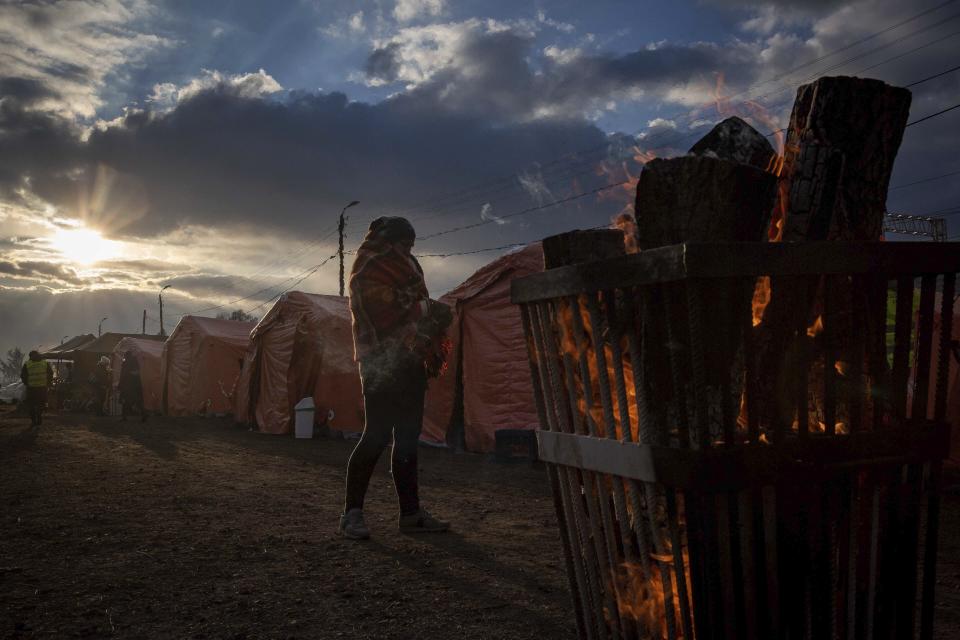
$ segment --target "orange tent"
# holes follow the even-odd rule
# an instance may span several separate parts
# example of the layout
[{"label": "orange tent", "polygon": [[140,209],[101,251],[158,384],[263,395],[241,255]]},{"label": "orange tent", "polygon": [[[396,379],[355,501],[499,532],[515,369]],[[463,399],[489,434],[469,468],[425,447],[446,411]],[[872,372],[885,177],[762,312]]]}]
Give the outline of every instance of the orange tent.
[{"label": "orange tent", "polygon": [[[444,443],[450,428],[462,424],[465,446],[470,451],[489,452],[494,450],[497,429],[536,429],[538,424],[525,340],[519,308],[510,302],[510,282],[515,278],[543,270],[542,246],[537,243],[503,256],[482,268],[440,300],[454,308],[454,321],[450,331],[453,347],[445,375],[430,382],[426,398],[423,440]],[[462,393],[462,416],[458,397]]]},{"label": "orange tent", "polygon": [[253,323],[184,315],[165,343],[162,358],[163,405],[168,415],[175,416],[222,414],[232,411],[234,394]]},{"label": "orange tent", "polygon": [[353,358],[351,319],[347,298],[329,295],[319,295],[293,291],[285,294],[275,303],[252,332],[235,400],[235,415],[239,421],[257,425],[259,430],[266,433],[285,434],[292,431],[295,404],[304,397],[312,396],[315,406],[315,421],[342,431],[361,432],[363,427],[362,394],[358,367]]},{"label": "orange tent", "polygon": [[122,361],[124,354],[131,353],[137,360],[139,364],[144,408],[149,411],[160,411],[162,404],[161,363],[164,344],[161,340],[126,337],[119,341],[111,354],[112,387],[115,392],[118,388]]}]

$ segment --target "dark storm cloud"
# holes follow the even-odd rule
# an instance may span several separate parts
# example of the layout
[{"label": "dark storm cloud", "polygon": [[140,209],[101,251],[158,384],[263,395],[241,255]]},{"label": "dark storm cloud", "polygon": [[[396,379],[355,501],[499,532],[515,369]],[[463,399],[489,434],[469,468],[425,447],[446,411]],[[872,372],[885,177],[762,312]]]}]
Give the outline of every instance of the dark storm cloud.
[{"label": "dark storm cloud", "polygon": [[386,46],[375,49],[369,56],[364,66],[364,70],[368,78],[388,83],[396,81],[399,74],[398,43],[388,43]]},{"label": "dark storm cloud", "polygon": [[95,192],[98,167],[111,167],[123,176],[104,191],[103,208],[128,211],[117,203],[142,202],[144,211],[129,221],[123,232],[138,235],[161,233],[188,223],[216,226],[221,223],[260,225],[289,230],[305,226],[314,229],[333,218],[345,202],[360,198],[370,214],[408,205],[428,194],[443,192],[510,173],[534,161],[602,144],[605,134],[583,121],[500,124],[479,116],[412,108],[411,102],[391,101],[377,105],[349,102],[343,94],[293,93],[283,100],[242,97],[229,87],[219,87],[193,95],[165,114],[132,112],[118,125],[92,132],[85,143],[78,138],[77,132],[56,117],[0,105],[0,126],[8,132],[0,140],[0,191],[11,200],[27,184],[40,197],[59,206],[68,214],[75,209],[80,194]]},{"label": "dark storm cloud", "polygon": [[20,261],[0,260],[0,274],[15,278],[33,278],[65,284],[77,285],[85,283],[89,283],[89,279],[80,278],[75,270],[60,264],[42,261]]},{"label": "dark storm cloud", "polygon": [[[737,42],[722,45],[714,43],[661,44],[622,54],[585,53],[574,50],[547,49],[544,53],[534,51],[535,36],[511,31],[471,31],[461,36],[448,64],[395,100],[420,109],[442,109],[459,113],[472,113],[496,120],[513,121],[542,117],[578,119],[593,110],[606,108],[609,102],[626,98],[633,99],[642,91],[648,100],[662,99],[665,93],[691,83],[704,87],[713,85],[715,72],[723,72],[730,83],[750,82],[756,74],[756,50]],[[404,78],[398,76],[405,52],[400,42],[395,41],[371,53],[366,66],[369,78],[382,82]],[[406,53],[415,64],[422,51],[412,49]]]},{"label": "dark storm cloud", "polygon": [[21,188],[30,188],[26,180],[35,178],[42,181],[58,181],[62,171],[74,165],[80,158],[79,132],[73,124],[56,115],[27,108],[24,102],[50,93],[42,87],[19,83],[16,79],[7,78],[0,82],[0,199],[13,203],[19,203],[22,199]]}]

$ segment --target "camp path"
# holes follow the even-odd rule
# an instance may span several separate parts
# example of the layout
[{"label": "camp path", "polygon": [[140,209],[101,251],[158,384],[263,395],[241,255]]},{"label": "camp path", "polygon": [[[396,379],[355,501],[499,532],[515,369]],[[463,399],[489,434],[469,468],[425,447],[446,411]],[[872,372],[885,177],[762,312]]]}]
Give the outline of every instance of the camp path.
[{"label": "camp path", "polygon": [[394,638],[571,638],[574,627],[549,490],[542,470],[525,465],[500,466],[477,456],[454,456],[444,451],[421,448],[422,490],[426,505],[455,524],[449,535],[403,536],[395,528],[395,498],[385,459],[374,476],[366,510],[374,539],[364,543],[347,542],[336,535],[349,442],[326,439],[310,441],[251,433],[225,421],[190,419],[117,422],[117,418],[49,417],[38,431],[0,408],[0,637]]}]

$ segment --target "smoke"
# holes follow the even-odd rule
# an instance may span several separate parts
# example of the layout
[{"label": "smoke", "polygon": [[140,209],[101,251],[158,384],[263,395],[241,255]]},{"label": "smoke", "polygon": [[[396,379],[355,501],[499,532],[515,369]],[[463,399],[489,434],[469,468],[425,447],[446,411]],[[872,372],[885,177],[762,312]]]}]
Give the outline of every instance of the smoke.
[{"label": "smoke", "polygon": [[548,187],[538,167],[535,173],[525,171],[517,176],[518,180],[525,191],[536,201],[538,205],[542,205],[545,200],[555,200],[554,196]]},{"label": "smoke", "polygon": [[480,215],[482,221],[492,221],[499,225],[503,225],[507,224],[507,221],[493,214],[493,206],[489,202],[482,204]]}]

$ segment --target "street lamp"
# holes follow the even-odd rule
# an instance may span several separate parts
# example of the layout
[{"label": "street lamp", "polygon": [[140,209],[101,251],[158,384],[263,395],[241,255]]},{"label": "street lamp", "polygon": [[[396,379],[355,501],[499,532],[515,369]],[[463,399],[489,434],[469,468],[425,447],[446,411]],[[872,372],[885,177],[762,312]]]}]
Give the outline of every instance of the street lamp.
[{"label": "street lamp", "polygon": [[108,319],[108,317],[105,317],[100,320],[100,321],[98,325],[98,336],[99,338],[102,334],[102,323]]},{"label": "street lamp", "polygon": [[339,258],[339,296],[344,297],[344,246],[345,212],[347,209],[359,204],[359,201],[354,200],[345,206],[341,211],[339,218],[338,228],[339,236],[339,248],[338,252]]},{"label": "street lamp", "polygon": [[168,284],[162,287],[158,295],[159,305],[160,336],[162,337],[165,336],[165,333],[163,321],[163,304],[162,295],[163,291],[173,286]]}]

